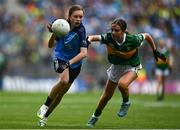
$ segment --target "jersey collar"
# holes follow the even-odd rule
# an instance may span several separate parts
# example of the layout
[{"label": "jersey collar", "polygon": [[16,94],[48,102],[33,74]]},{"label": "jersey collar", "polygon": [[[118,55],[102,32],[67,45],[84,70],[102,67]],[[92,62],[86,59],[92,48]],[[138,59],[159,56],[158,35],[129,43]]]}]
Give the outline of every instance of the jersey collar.
[{"label": "jersey collar", "polygon": [[126,37],[126,33],[124,33],[123,40],[121,43],[117,41],[116,42],[120,47],[125,41]]}]

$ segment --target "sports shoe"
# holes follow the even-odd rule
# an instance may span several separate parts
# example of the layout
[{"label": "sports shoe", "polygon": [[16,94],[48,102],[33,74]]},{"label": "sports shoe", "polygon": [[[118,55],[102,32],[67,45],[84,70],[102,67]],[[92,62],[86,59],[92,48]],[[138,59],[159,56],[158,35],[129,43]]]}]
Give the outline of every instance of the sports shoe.
[{"label": "sports shoe", "polygon": [[47,123],[47,120],[49,120],[45,117],[41,119],[39,119],[38,125],[41,127],[45,127]]},{"label": "sports shoe", "polygon": [[127,113],[131,103],[129,102],[124,102],[126,103],[123,102],[121,106],[120,111],[118,113],[119,118],[120,117],[124,117]]},{"label": "sports shoe", "polygon": [[93,127],[98,120],[98,117],[97,117],[93,114],[91,118],[89,120],[87,124],[88,127]]},{"label": "sports shoe", "polygon": [[40,108],[37,113],[37,117],[40,119],[43,119],[44,118],[47,111],[49,107],[43,104]]}]

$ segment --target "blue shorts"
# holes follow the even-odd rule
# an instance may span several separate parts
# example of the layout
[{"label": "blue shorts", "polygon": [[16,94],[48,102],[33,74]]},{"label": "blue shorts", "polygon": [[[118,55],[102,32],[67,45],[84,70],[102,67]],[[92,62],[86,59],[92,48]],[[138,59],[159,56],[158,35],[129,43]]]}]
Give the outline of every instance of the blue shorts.
[{"label": "blue shorts", "polygon": [[[68,83],[73,83],[73,81],[75,80],[77,76],[78,76],[81,70],[81,65],[78,66],[78,67],[74,68],[69,67],[69,82]],[[62,62],[62,61],[59,61],[59,59],[56,58],[53,58],[53,63],[54,63],[54,70],[55,70],[55,72],[59,74],[59,73],[63,73],[58,71],[57,71],[57,68],[55,66],[57,66],[55,65],[56,64],[56,60],[58,60],[58,64],[60,64],[60,62]],[[63,60],[64,61],[64,60]]]},{"label": "blue shorts", "polygon": [[73,82],[77,77],[80,73],[81,69],[81,66],[77,67],[72,69],[73,68],[69,68],[69,83],[73,83]]}]

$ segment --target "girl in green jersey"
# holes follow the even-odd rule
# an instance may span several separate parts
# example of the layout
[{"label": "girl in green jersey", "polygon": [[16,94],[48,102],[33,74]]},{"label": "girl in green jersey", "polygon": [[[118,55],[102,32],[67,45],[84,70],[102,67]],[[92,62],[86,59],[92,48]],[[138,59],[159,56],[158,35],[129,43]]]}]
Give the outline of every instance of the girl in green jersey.
[{"label": "girl in green jersey", "polygon": [[158,50],[167,57],[167,61],[166,62],[160,59],[156,62],[155,77],[156,77],[157,85],[157,101],[162,101],[164,98],[165,91],[165,87],[166,79],[170,73],[171,69],[173,65],[173,58],[171,54],[170,50],[166,45],[165,41],[163,39],[159,39],[158,42]]},{"label": "girl in green jersey", "polygon": [[129,34],[126,30],[127,26],[126,22],[122,19],[115,19],[111,24],[111,32],[108,32],[104,34],[98,35],[94,35],[88,36],[87,40],[89,43],[97,41],[100,41],[101,43],[106,45],[108,56],[108,60],[111,64],[110,68],[107,70],[108,78],[104,91],[100,99],[95,111],[90,119],[87,124],[87,126],[94,126],[102,112],[104,108],[113,95],[116,88],[117,86],[120,91],[122,96],[122,104],[118,114],[119,117],[124,117],[127,113],[129,107],[131,103],[130,104],[129,97],[129,90],[128,86],[138,77],[138,71],[142,68],[141,65],[140,59],[138,53],[138,47],[140,47],[141,46],[143,41],[146,40],[150,45],[154,54],[156,61],[159,58],[163,60],[167,60],[166,59],[161,53],[157,51],[156,46],[151,36],[147,33],[133,34]]}]

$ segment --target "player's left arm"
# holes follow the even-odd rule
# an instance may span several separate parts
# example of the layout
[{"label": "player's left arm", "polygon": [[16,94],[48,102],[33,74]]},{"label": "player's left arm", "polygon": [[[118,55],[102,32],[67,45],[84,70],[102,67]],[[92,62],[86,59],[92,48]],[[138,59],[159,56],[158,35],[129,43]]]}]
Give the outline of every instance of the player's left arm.
[{"label": "player's left arm", "polygon": [[75,63],[81,60],[87,56],[87,48],[83,47],[80,48],[80,53],[71,59],[72,60],[66,61],[62,61],[61,59],[60,63],[62,64],[58,64],[58,68],[55,70],[60,73],[61,73],[66,69],[70,67],[70,65]]},{"label": "player's left arm", "polygon": [[70,65],[75,63],[81,60],[86,57],[87,57],[87,48],[85,47],[81,47],[80,49],[80,53],[74,57],[69,61]]},{"label": "player's left arm", "polygon": [[166,61],[166,59],[165,55],[161,53],[158,51],[153,39],[149,33],[142,33],[142,35],[143,35],[145,40],[149,43],[152,49],[154,56],[157,62],[159,57],[161,59],[163,59],[161,60]]},{"label": "player's left arm", "polygon": [[142,33],[142,35],[143,35],[145,40],[149,43],[153,51],[157,50],[157,48],[155,44],[153,39],[149,33]]},{"label": "player's left arm", "polygon": [[172,54],[170,54],[168,58],[168,64],[171,68],[174,64],[174,58]]}]

